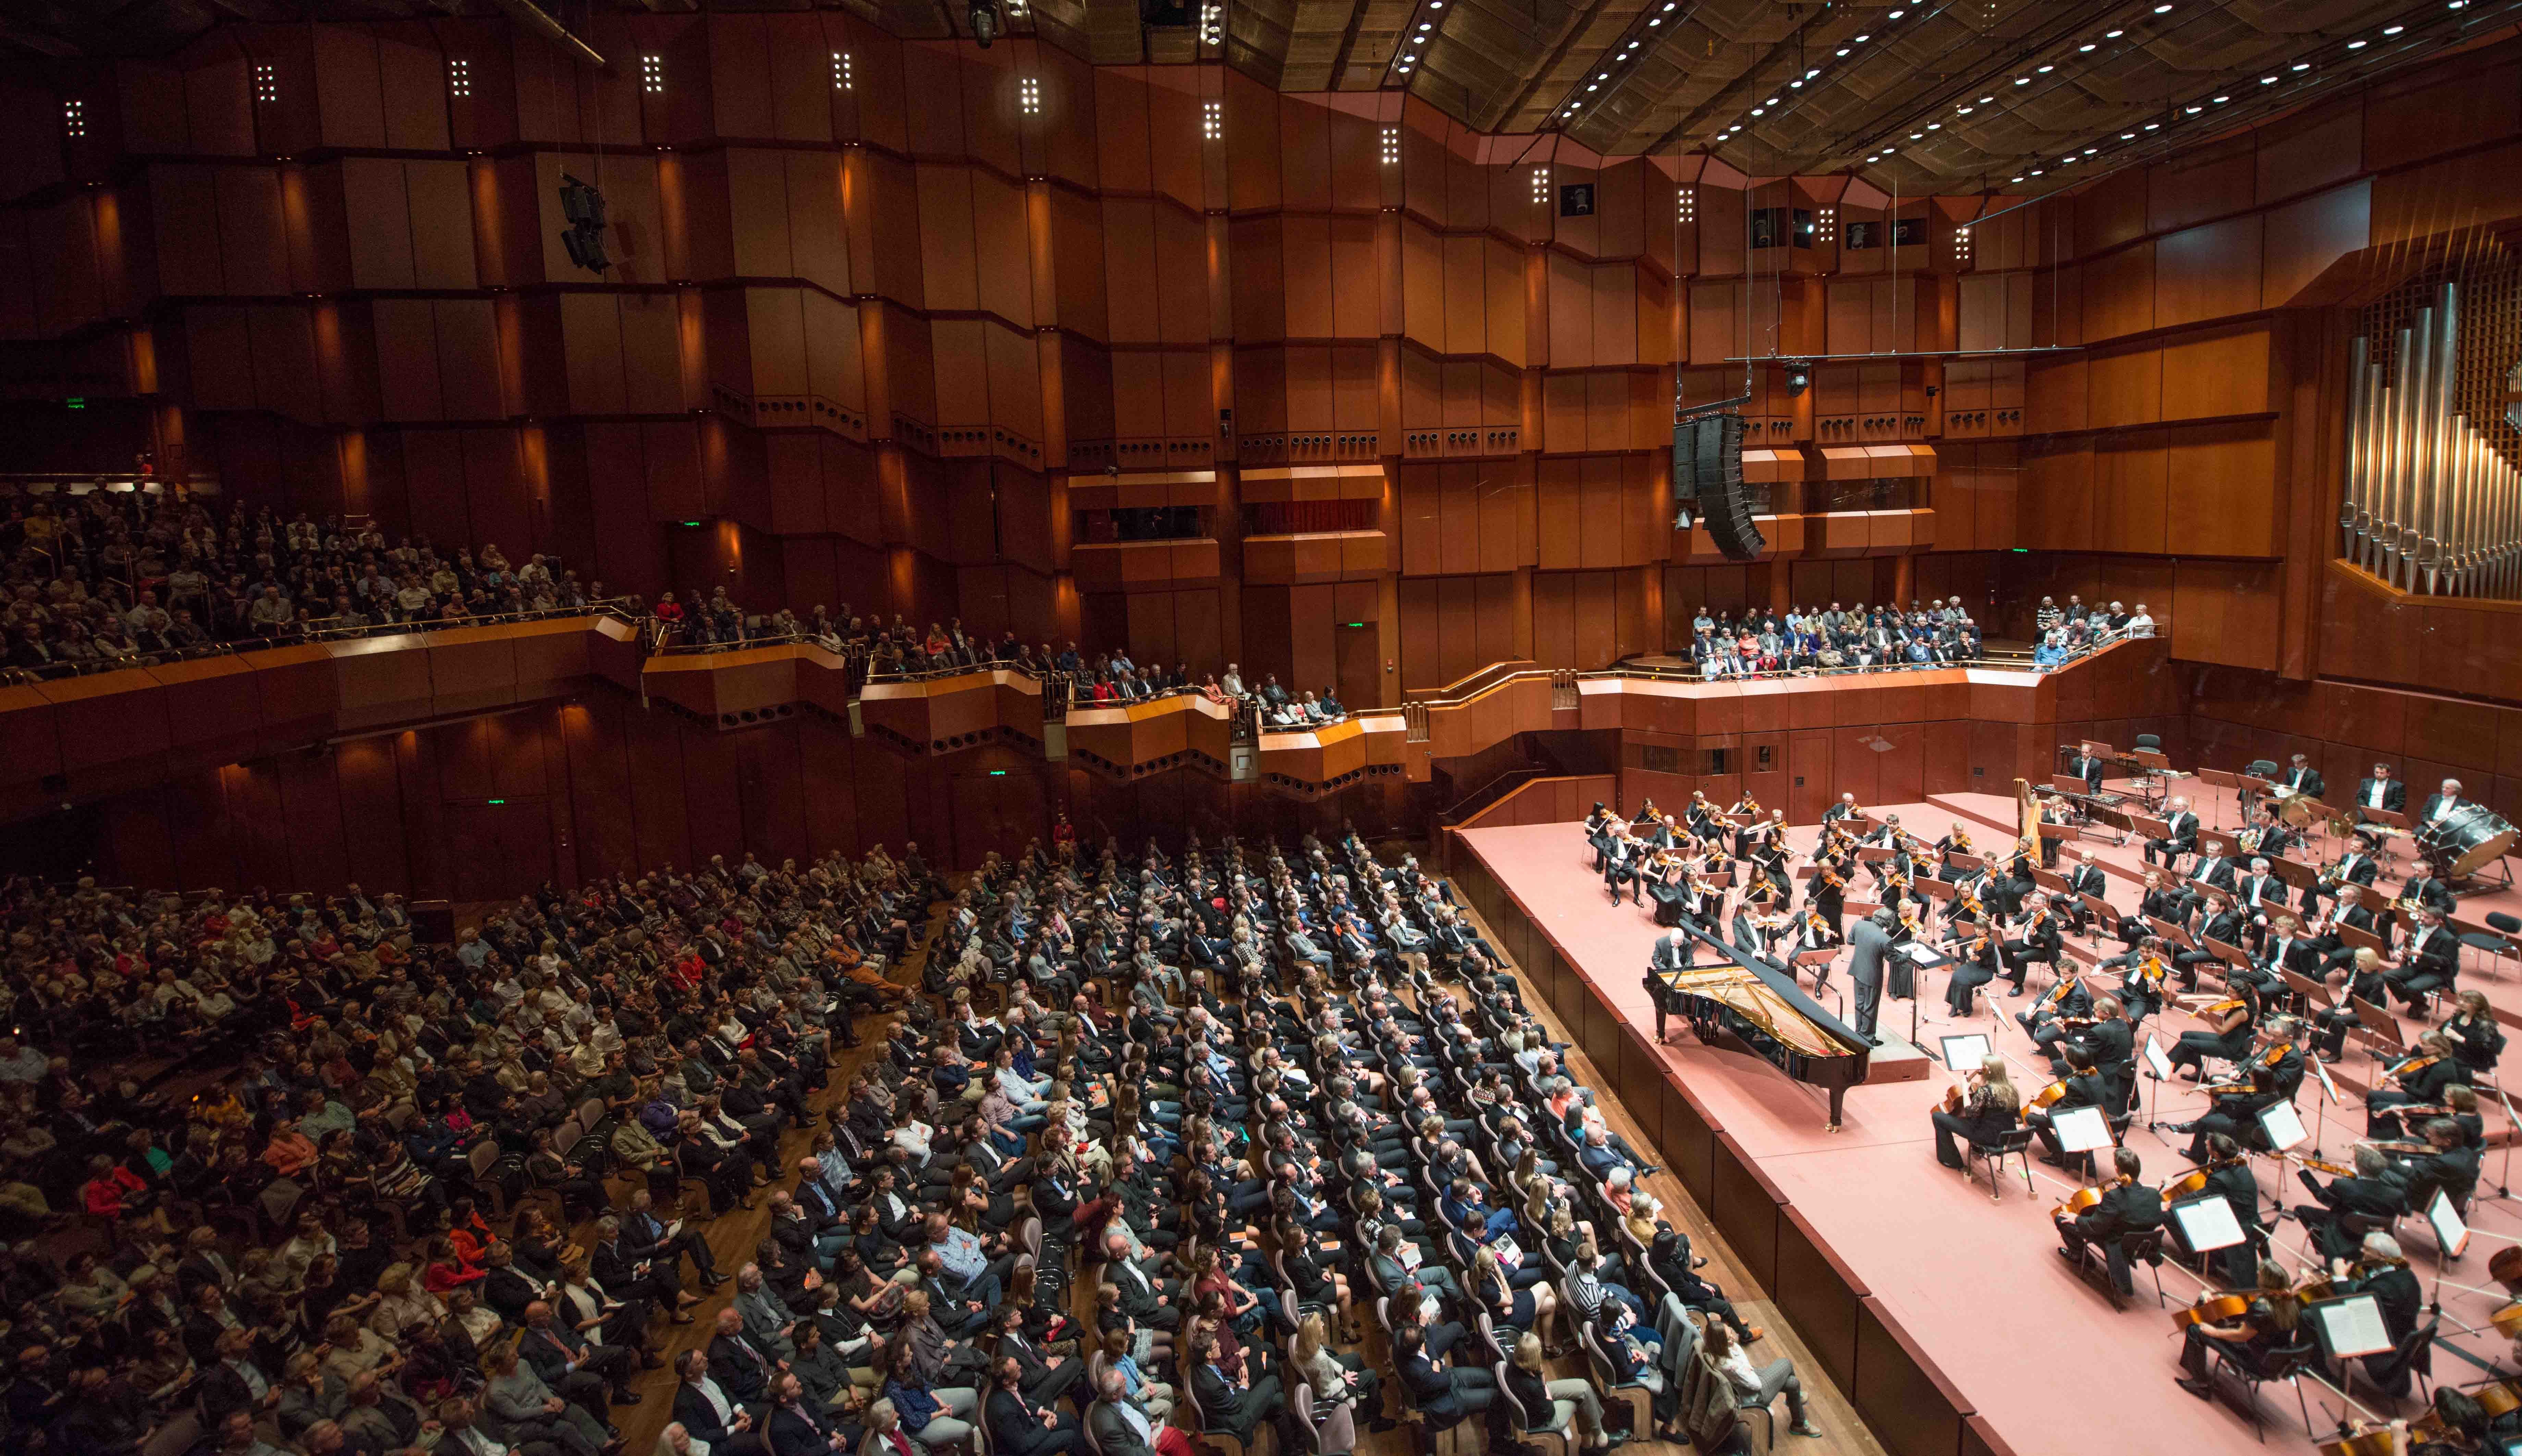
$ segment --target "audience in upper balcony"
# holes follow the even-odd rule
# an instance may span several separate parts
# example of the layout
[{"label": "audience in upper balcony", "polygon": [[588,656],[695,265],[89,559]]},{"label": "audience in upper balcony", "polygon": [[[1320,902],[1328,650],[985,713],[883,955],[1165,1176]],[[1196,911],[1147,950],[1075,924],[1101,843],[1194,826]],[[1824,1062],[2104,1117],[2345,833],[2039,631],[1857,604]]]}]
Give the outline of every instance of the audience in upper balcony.
[{"label": "audience in upper balcony", "polygon": [[557,559],[538,554],[515,565],[491,542],[444,554],[425,535],[397,541],[375,528],[301,515],[284,523],[272,511],[163,490],[93,490],[77,494],[13,495],[0,508],[0,666],[47,676],[145,663],[257,640],[297,640],[313,633],[461,622],[495,615],[584,607],[602,596],[601,583],[584,583]]},{"label": "audience in upper balcony", "polygon": [[1690,659],[1703,678],[1772,674],[1805,674],[1860,668],[1928,666],[1964,662],[1980,657],[1983,647],[1982,629],[1957,597],[1928,606],[1913,601],[1906,611],[1888,605],[1870,607],[1861,601],[1848,611],[1834,601],[1827,610],[1791,606],[1783,614],[1762,611],[1713,615],[1704,606],[1695,617]]},{"label": "audience in upper balcony", "polygon": [[2071,595],[2067,607],[2060,609],[2052,598],[2044,595],[2035,614],[2036,640],[2033,654],[2035,665],[2045,668],[2060,665],[2094,648],[2117,639],[2153,637],[2156,623],[2141,601],[2130,614],[2120,601],[2110,602],[2107,608],[2086,608],[2078,595]]}]

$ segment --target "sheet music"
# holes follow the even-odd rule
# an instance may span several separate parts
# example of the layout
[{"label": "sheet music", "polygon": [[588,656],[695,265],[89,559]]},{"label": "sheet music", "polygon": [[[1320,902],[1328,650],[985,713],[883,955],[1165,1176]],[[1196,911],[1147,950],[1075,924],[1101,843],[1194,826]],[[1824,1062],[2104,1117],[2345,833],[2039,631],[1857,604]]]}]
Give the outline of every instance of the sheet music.
[{"label": "sheet music", "polygon": [[2209,1196],[2172,1205],[2170,1211],[2179,1227],[2184,1240],[2193,1251],[2205,1252],[2241,1244],[2245,1238],[2228,1201],[2220,1196]]},{"label": "sheet music", "polygon": [[2290,1150],[2307,1142],[2309,1135],[2291,1103],[2279,1102],[2263,1109],[2258,1119],[2268,1139],[2270,1151],[2281,1152]]},{"label": "sheet music", "polygon": [[2326,1070],[2325,1064],[2317,1056],[2310,1059],[2319,1082],[2330,1103],[2334,1105],[2341,1103],[2342,1099],[2337,1087]]},{"label": "sheet music", "polygon": [[2438,1187],[2426,1211],[2426,1215],[2435,1232],[2446,1258],[2455,1258],[2462,1252],[2469,1235],[2469,1230],[2446,1194]]},{"label": "sheet music", "polygon": [[2142,1051],[2149,1069],[2153,1070],[2158,1078],[2167,1081],[2172,1079],[2173,1069],[2157,1039],[2150,1034]]},{"label": "sheet music", "polygon": [[2338,1299],[2314,1302],[2308,1307],[2317,1316],[2321,1333],[2332,1356],[2347,1358],[2387,1351],[2395,1348],[2376,1297],[2368,1294],[2360,1294]]},{"label": "sheet music", "polygon": [[1991,1042],[1987,1035],[1980,1033],[1963,1033],[1943,1036],[1940,1040],[1940,1048],[1945,1066],[1958,1071],[1965,1071],[1978,1067],[1991,1052]]},{"label": "sheet music", "polygon": [[2052,1118],[2052,1126],[2057,1135],[2061,1149],[2068,1154],[2090,1152],[2115,1146],[2105,1113],[2099,1107],[2080,1107],[2057,1113]]}]

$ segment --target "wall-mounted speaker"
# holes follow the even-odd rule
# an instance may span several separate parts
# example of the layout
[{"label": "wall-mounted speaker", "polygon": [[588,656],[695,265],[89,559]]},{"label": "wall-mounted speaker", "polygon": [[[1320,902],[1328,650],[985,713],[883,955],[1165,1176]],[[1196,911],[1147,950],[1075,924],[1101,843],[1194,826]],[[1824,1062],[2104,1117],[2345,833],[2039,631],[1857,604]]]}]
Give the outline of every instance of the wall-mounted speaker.
[{"label": "wall-mounted speaker", "polygon": [[1751,503],[1743,478],[1742,458],[1744,420],[1731,411],[1703,416],[1675,429],[1674,486],[1676,497],[1686,504],[1676,527],[1686,526],[1693,510],[1722,553],[1729,559],[1751,561],[1765,548],[1765,538],[1752,522]]}]

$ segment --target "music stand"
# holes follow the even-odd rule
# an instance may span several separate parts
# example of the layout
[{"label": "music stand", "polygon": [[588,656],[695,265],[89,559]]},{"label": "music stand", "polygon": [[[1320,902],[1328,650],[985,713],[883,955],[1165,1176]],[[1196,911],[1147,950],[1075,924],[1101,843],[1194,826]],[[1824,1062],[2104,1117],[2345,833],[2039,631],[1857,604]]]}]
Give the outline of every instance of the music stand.
[{"label": "music stand", "polygon": [[2228,1201],[2220,1195],[2212,1194],[2172,1204],[2167,1210],[2169,1220],[2191,1254],[2203,1254],[2244,1243],[2247,1237],[2240,1227]]},{"label": "music stand", "polygon": [[2437,1288],[2440,1289],[2442,1266],[2458,1257],[2464,1251],[2469,1236],[2469,1229],[2445,1192],[2437,1188],[2424,1215],[2438,1237],[2443,1255],[2437,1260]]},{"label": "music stand", "polygon": [[1861,844],[1856,847],[1855,853],[1858,862],[1870,865],[1887,862],[1893,857],[1893,850],[1888,845],[1865,845]]},{"label": "music stand", "polygon": [[1985,1033],[1952,1033],[1939,1038],[1941,1061],[1948,1068],[1976,1067],[1991,1053],[1992,1045],[1990,1037]]},{"label": "music stand", "polygon": [[1955,887],[1951,883],[1932,878],[1921,878],[1912,880],[1912,887],[1925,897],[1935,899],[1948,904],[1953,901],[1956,895]]},{"label": "music stand", "polygon": [[2036,887],[2052,894],[2069,893],[2071,888],[2064,877],[2051,870],[2034,866],[2032,871],[2033,881]]},{"label": "music stand", "polygon": [[2283,966],[2277,966],[2277,971],[2282,982],[2302,1000],[2307,1009],[2317,1005],[2327,1009],[2336,1009],[2337,1002],[2332,992],[2323,984]]},{"label": "music stand", "polygon": [[2168,821],[2149,813],[2128,811],[2129,833],[2151,841],[2170,842],[2172,835]]},{"label": "music stand", "polygon": [[[1797,952],[1790,960],[1791,968],[1822,967],[1826,968],[1835,961],[1838,951],[1838,947],[1815,947]],[[1823,978],[1820,972],[1815,973],[1815,982],[1817,989]]]},{"label": "music stand", "polygon": [[[2248,819],[2247,799],[2241,782],[2245,776],[2230,772],[2203,767],[2197,771],[2200,779],[2207,784],[2234,791],[2234,802],[2242,818]],[[2223,800],[2219,797],[2217,802],[2218,823],[2220,823]]]},{"label": "music stand", "polygon": [[1957,850],[1946,852],[1945,863],[1970,875],[1987,870],[1989,861],[1985,856]]},{"label": "music stand", "polygon": [[2052,1114],[2050,1124],[2063,1157],[2093,1153],[2117,1145],[2103,1109],[2095,1106],[2082,1106]]},{"label": "music stand", "polygon": [[2378,1043],[2375,1052],[2376,1061],[2382,1060],[2384,1047],[2394,1056],[2405,1055],[2405,1047],[2396,1017],[2384,1008],[2362,998],[2355,998],[2350,1003],[2370,1044]]},{"label": "music stand", "polygon": [[2230,966],[2248,966],[2252,964],[2251,958],[2242,948],[2210,935],[2205,942],[2208,951]]},{"label": "music stand", "polygon": [[2325,1354],[2333,1360],[2344,1360],[2392,1351],[2396,1346],[2376,1297],[2366,1292],[2332,1299],[2308,1302],[2304,1311]]},{"label": "music stand", "polygon": [[2268,1152],[2284,1153],[2309,1141],[2310,1135],[2301,1122],[2298,1113],[2290,1102],[2275,1102],[2260,1110],[2257,1119],[2267,1142]]},{"label": "music stand", "polygon": [[2146,916],[2145,920],[2150,931],[2158,937],[2187,949],[2198,949],[2197,942],[2185,928],[2153,916]]},{"label": "music stand", "polygon": [[2380,937],[2353,926],[2337,925],[2331,928],[2344,944],[2351,949],[2371,949],[2378,955],[2387,959],[2390,953],[2388,946]]}]

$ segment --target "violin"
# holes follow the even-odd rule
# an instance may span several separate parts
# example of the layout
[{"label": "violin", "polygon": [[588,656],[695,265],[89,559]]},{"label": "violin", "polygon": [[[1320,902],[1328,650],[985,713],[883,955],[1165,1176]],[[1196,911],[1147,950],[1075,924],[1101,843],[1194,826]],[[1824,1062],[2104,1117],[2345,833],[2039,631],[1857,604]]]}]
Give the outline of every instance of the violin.
[{"label": "violin", "polygon": [[[2277,1155],[2281,1160],[2295,1162],[2302,1166],[2336,1177],[2356,1176],[2356,1169],[2351,1165],[2341,1164],[2315,1156],[2286,1152]],[[2522,1249],[2522,1246],[2508,1246],[2508,1248]]]},{"label": "violin", "polygon": [[2409,1058],[2390,1069],[2386,1075],[2395,1079],[2422,1069],[2442,1060],[2441,1056],[2433,1054],[2422,1054]]}]

